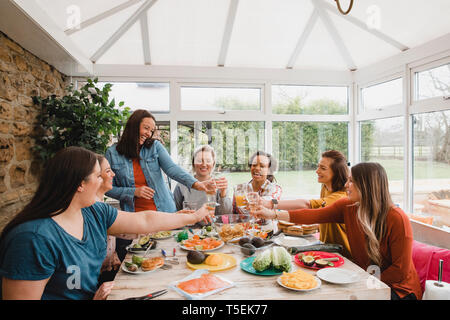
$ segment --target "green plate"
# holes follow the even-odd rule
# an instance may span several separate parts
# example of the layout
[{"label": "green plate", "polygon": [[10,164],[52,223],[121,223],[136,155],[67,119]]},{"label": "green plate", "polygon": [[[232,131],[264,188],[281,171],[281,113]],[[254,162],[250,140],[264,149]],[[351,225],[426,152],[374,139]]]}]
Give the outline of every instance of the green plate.
[{"label": "green plate", "polygon": [[277,270],[272,267],[261,272],[256,271],[252,265],[253,261],[254,261],[255,257],[250,257],[246,259],[242,261],[241,261],[240,265],[241,269],[249,273],[257,275],[266,276],[271,276],[278,275],[282,274],[282,271]]}]

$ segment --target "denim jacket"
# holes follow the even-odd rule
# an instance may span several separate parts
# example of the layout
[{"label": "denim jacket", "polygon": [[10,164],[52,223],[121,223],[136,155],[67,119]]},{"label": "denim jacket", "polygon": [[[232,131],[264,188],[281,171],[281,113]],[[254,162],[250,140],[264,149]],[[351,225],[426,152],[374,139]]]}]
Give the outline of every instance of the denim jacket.
[{"label": "denim jacket", "polygon": [[[165,172],[167,176],[177,181],[190,188],[197,180],[182,168],[173,162],[169,154],[159,141],[154,141],[153,145],[149,148],[143,147],[140,152],[140,163],[148,186],[155,190],[154,199],[157,211],[170,212],[175,212],[176,208],[173,195],[169,189],[164,179],[161,169]],[[113,189],[107,192],[106,195],[120,201],[120,207],[123,211],[134,212],[134,201],[135,185],[132,159],[127,158],[117,152],[116,145],[112,145],[106,152],[105,156],[109,162],[115,175],[113,179]]]}]

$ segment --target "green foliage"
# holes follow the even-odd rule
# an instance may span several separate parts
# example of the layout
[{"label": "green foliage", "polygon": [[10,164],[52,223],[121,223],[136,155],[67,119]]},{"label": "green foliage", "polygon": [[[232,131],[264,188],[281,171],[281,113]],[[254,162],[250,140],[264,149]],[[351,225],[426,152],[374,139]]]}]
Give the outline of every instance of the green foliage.
[{"label": "green foliage", "polygon": [[[264,150],[264,123],[255,121],[237,121],[217,122],[202,121],[200,127],[195,128],[194,122],[180,123],[178,140],[179,154],[184,165],[189,165],[194,148],[201,144],[209,144],[213,146],[216,152],[216,159],[224,160],[220,163],[221,169],[233,172],[238,171],[248,171],[248,157],[257,150]],[[315,169],[322,152],[333,149],[340,151],[348,158],[348,134],[349,130],[347,122],[297,122],[291,121],[278,122],[274,121],[272,129],[272,145],[273,155],[277,158],[279,165],[279,171],[304,170]],[[321,99],[313,101],[307,105],[302,102],[301,97],[296,97],[288,102],[274,106],[273,114],[323,114],[331,115],[347,113],[347,106],[331,99]],[[368,122],[362,128],[365,139],[364,152],[368,153],[373,143],[374,125]],[[227,110],[241,110],[245,108],[236,101],[226,100]],[[256,132],[256,140],[249,137],[255,137],[251,132]],[[231,130],[232,134],[226,134]],[[224,101],[220,102],[225,105]]]},{"label": "green foliage", "polygon": [[[131,113],[128,106],[119,111],[113,98],[110,102],[109,95],[113,84],[107,84],[100,90],[96,85],[99,79],[95,78],[94,80],[88,79],[86,84],[78,90],[74,90],[72,83],[66,88],[68,94],[60,98],[52,95],[44,99],[37,96],[33,97],[33,102],[42,108],[38,117],[39,133],[35,136],[36,140],[35,150],[42,160],[46,161],[61,149],[71,146],[80,146],[97,153],[104,154],[113,135],[118,136],[122,127]],[[125,104],[121,102],[117,105],[121,107]]]},{"label": "green foliage", "polygon": [[[273,122],[273,151],[278,150],[279,170],[282,171],[312,169],[316,167],[322,152],[333,149],[341,152],[348,158],[348,124],[341,122]],[[284,114],[346,114],[347,107],[333,100],[325,99],[316,100],[307,105],[303,104],[300,97],[296,97],[286,104],[274,106],[273,113]]]}]

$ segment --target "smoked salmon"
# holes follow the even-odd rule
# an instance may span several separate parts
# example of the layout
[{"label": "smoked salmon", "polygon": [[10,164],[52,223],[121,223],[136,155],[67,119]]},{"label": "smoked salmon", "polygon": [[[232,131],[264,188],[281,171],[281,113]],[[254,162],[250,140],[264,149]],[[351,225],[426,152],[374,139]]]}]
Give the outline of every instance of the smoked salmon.
[{"label": "smoked salmon", "polygon": [[200,278],[198,278],[181,282],[177,285],[178,288],[188,293],[192,294],[196,294],[208,292],[217,289],[222,288],[230,284],[226,282],[213,275],[209,274],[202,274]]},{"label": "smoked salmon", "polygon": [[194,235],[191,239],[183,241],[182,244],[187,248],[191,249],[195,249],[197,245],[198,246],[201,246],[201,250],[208,250],[213,249],[219,246],[223,243],[221,240],[217,240],[213,238],[210,238],[200,239],[198,235]]}]

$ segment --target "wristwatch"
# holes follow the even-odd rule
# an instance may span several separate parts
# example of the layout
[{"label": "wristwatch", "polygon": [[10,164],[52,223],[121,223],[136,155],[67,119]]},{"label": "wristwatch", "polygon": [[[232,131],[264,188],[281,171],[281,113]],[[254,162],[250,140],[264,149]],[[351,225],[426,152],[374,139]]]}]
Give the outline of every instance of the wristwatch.
[{"label": "wristwatch", "polygon": [[278,200],[276,199],[271,199],[273,206],[272,208],[276,210],[278,205]]}]

